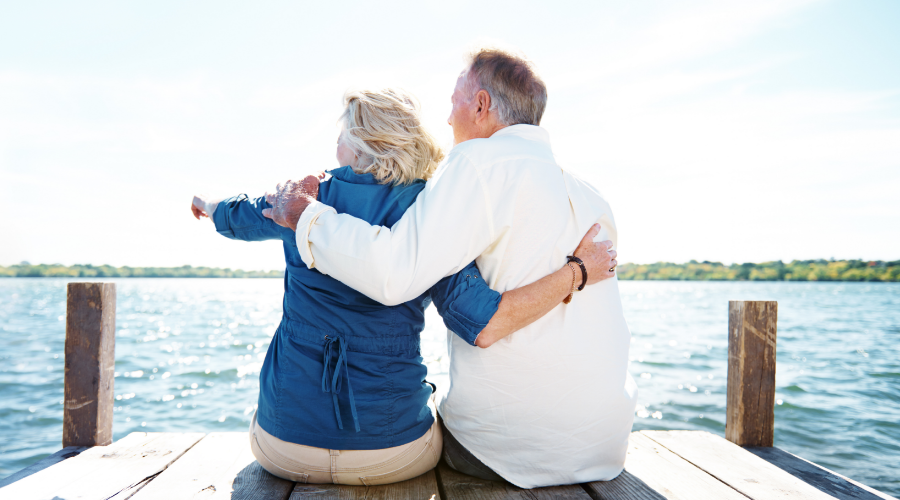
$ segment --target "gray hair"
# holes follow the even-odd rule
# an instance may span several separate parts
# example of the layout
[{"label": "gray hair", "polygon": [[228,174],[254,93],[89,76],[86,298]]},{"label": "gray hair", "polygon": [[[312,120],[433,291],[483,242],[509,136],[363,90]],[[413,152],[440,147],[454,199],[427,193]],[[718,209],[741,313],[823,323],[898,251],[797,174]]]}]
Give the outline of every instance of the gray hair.
[{"label": "gray hair", "polygon": [[539,125],[546,106],[547,98],[546,86],[536,71],[531,61],[510,51],[496,48],[480,48],[468,55],[467,94],[471,98],[481,89],[485,90],[491,98],[490,110],[496,112],[500,123],[506,126],[518,124]]}]

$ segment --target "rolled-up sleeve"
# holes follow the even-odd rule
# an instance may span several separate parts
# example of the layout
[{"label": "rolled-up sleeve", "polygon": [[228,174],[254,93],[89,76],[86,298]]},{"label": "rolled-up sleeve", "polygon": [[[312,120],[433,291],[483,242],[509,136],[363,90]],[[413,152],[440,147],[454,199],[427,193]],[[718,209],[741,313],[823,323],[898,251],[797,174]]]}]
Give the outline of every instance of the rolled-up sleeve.
[{"label": "rolled-up sleeve", "polygon": [[486,327],[490,320],[497,311],[501,300],[501,294],[493,290],[488,286],[474,262],[462,270],[439,281],[431,290],[432,300],[446,327],[470,345],[475,346],[475,341],[480,332]]},{"label": "rolled-up sleeve", "polygon": [[308,207],[298,224],[297,245],[305,263],[386,305],[396,305],[419,296],[444,277],[455,273],[470,263],[492,243],[494,235],[489,191],[477,168],[462,154],[451,154],[450,158],[428,182],[416,201],[393,227],[375,226],[349,215],[336,213],[326,205],[315,203]]}]

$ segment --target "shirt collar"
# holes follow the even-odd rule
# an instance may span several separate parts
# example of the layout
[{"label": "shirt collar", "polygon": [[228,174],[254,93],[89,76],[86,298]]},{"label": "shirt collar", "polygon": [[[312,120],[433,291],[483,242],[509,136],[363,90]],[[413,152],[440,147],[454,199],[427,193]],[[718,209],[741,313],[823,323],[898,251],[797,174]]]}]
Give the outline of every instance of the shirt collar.
[{"label": "shirt collar", "polygon": [[490,137],[492,138],[506,136],[517,136],[529,140],[541,142],[549,145],[550,141],[548,132],[540,126],[525,124],[515,124],[517,125],[508,126],[497,131]]}]

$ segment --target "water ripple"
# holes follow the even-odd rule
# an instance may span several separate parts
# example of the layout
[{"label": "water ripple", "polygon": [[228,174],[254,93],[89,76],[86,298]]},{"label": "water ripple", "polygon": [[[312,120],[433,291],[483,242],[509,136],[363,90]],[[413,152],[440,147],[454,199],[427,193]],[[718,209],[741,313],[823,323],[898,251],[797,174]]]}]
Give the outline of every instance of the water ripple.
[{"label": "water ripple", "polygon": [[[724,435],[727,376],[727,324],[729,300],[779,300],[775,441],[777,446],[891,494],[900,496],[900,483],[895,474],[900,455],[900,284],[872,284],[657,282],[621,282],[623,304],[632,335],[630,369],[641,390],[634,429],[696,429]],[[118,291],[114,434],[116,440],[133,431],[244,431],[257,402],[259,369],[272,336],[281,318],[281,280],[116,279]],[[0,478],[60,449],[62,427],[63,357],[65,326],[65,280],[49,279],[0,279],[0,335],[6,346],[0,358]],[[431,380],[446,386],[449,366],[445,331],[433,308],[427,312],[421,350]]]}]

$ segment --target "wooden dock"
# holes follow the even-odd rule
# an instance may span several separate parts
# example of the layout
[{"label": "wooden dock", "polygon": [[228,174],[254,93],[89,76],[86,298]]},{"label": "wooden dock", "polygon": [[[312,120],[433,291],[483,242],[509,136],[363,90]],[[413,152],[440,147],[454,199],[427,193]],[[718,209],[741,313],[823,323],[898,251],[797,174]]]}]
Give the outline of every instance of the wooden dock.
[{"label": "wooden dock", "polygon": [[0,481],[0,500],[149,499],[200,499],[212,498],[296,500],[305,499],[582,499],[639,500],[684,499],[851,499],[870,500],[894,498],[772,446],[774,431],[774,389],[777,304],[773,302],[731,302],[729,313],[729,361],[726,439],[703,431],[644,431],[631,433],[624,471],[614,480],[524,490],[506,483],[481,480],[454,471],[441,462],[437,468],[409,481],[383,486],[318,485],[295,483],[272,476],[259,465],[251,453],[248,432],[209,433],[133,433],[111,444],[113,391],[112,365],[114,340],[115,288],[113,284],[69,284],[66,354],[66,399],[62,450]]},{"label": "wooden dock", "polygon": [[742,448],[718,436],[702,431],[644,431],[632,433],[624,472],[612,481],[524,490],[505,483],[487,481],[460,474],[441,463],[438,468],[409,481],[383,486],[355,486],[299,484],[272,476],[258,465],[250,450],[248,433],[134,433],[106,447],[69,447],[0,482],[0,500],[55,499],[159,499],[163,500],[212,498],[294,500],[309,499],[428,499],[433,500],[482,499],[685,500],[708,499],[738,500],[785,499],[848,499],[877,500],[893,498],[776,448]]}]

